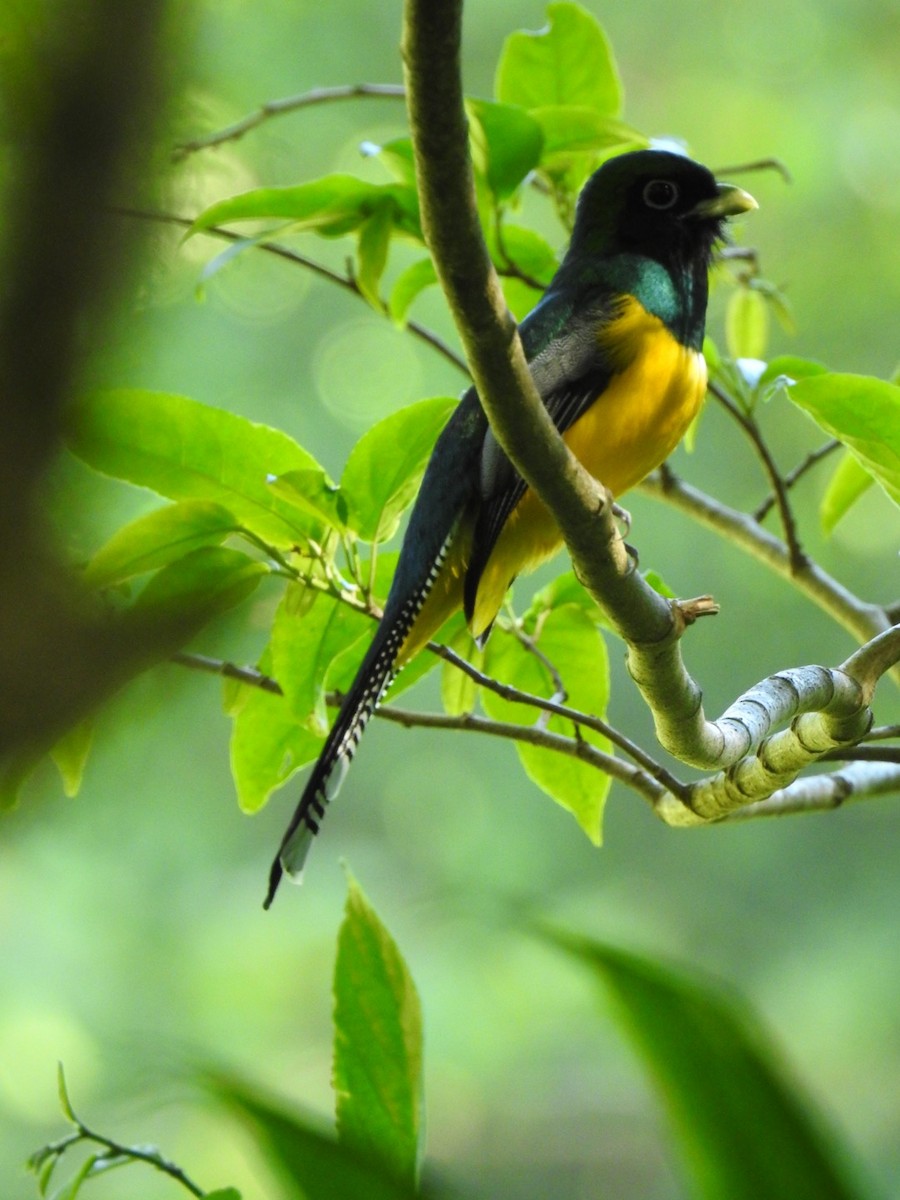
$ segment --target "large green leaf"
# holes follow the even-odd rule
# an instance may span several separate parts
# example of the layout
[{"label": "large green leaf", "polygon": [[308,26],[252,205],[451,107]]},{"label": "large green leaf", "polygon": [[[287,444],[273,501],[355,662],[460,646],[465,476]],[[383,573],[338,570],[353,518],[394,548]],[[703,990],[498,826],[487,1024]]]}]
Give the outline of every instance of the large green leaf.
[{"label": "large green leaf", "polygon": [[[598,717],[604,716],[609,695],[609,673],[605,643],[595,624],[581,606],[568,604],[549,610],[540,625],[536,646],[540,656],[532,652],[517,638],[498,629],[488,644],[485,657],[485,674],[527,692],[548,698],[554,695],[556,685],[542,657],[550,661],[562,679],[570,706]],[[573,815],[594,844],[601,842],[603,810],[611,781],[609,776],[575,758],[525,743],[517,743],[518,754],[530,779]],[[512,723],[534,725],[541,713],[537,708],[507,701],[483,688],[480,699],[490,717]],[[570,721],[554,716],[547,723],[548,730],[572,737],[575,729]],[[604,750],[610,750],[608,739],[583,728],[581,737]]]},{"label": "large green leaf", "polygon": [[612,993],[623,1026],[646,1063],[667,1110],[693,1186],[689,1195],[699,1200],[859,1200],[864,1193],[853,1185],[846,1155],[790,1079],[770,1039],[742,1004],[704,977],[573,935],[557,934],[552,938],[596,972]]},{"label": "large green leaf", "polygon": [[357,442],[350,454],[341,479],[341,491],[346,501],[350,526],[366,541],[381,542],[391,537],[396,529],[401,515],[414,498],[436,439],[457,402],[452,398],[439,397],[421,401],[403,408],[380,421]]},{"label": "large green leaf", "polygon": [[235,515],[221,505],[207,501],[185,501],[157,509],[119,529],[95,554],[85,568],[84,580],[89,586],[107,587],[159,568],[202,546],[218,545],[239,528]]},{"label": "large green leaf", "polygon": [[561,157],[572,153],[608,151],[615,147],[639,148],[648,144],[648,139],[637,130],[614,117],[582,105],[545,105],[531,110],[531,115],[541,127],[544,141],[540,164],[550,170],[559,169]]},{"label": "large green leaf", "polygon": [[497,100],[530,109],[552,105],[574,105],[590,108],[609,116],[619,116],[622,104],[622,88],[609,43],[596,17],[576,3],[560,2],[547,5],[548,25],[538,32],[518,31],[506,39],[498,65],[495,87]]},{"label": "large green leaf", "polygon": [[290,1195],[302,1195],[305,1200],[395,1200],[426,1200],[430,1193],[396,1179],[380,1163],[368,1159],[351,1147],[340,1143],[324,1128],[322,1120],[310,1114],[291,1110],[282,1102],[268,1098],[240,1080],[231,1077],[213,1079],[208,1085],[211,1091],[233,1111],[249,1123],[257,1134],[267,1163],[291,1190]]},{"label": "large green leaf", "polygon": [[876,378],[849,374],[831,374],[825,373],[802,379],[787,390],[791,400],[808,413],[831,435],[841,440],[896,503],[900,504],[900,387]]},{"label": "large green leaf", "polygon": [[195,233],[219,224],[242,220],[281,219],[289,222],[294,230],[310,229],[327,236],[337,236],[354,231],[379,209],[389,206],[396,225],[405,232],[420,238],[416,190],[408,184],[396,183],[377,185],[347,174],[333,174],[302,185],[257,189],[227,198],[210,206],[194,221],[190,232]]},{"label": "large green leaf", "polygon": [[540,161],[543,141],[541,126],[520,107],[481,100],[468,100],[466,106],[468,115],[474,166],[487,183],[497,202],[501,203],[509,199]]},{"label": "large green leaf", "polygon": [[152,490],[173,500],[203,500],[223,505],[244,526],[275,545],[288,546],[311,534],[321,536],[321,524],[277,496],[267,482],[270,475],[319,468],[314,458],[286,434],[228,412],[176,395],[139,390],[115,390],[94,393],[73,404],[67,414],[66,440],[74,453],[100,472]]},{"label": "large green leaf", "polygon": [[345,913],[339,936],[334,981],[334,1080],[338,1134],[341,1144],[383,1164],[390,1174],[411,1190],[415,1188],[422,1147],[423,1123],[422,1064],[422,1027],[420,1003],[411,975],[396,945],[354,879],[350,878]]},{"label": "large green leaf", "polygon": [[820,504],[819,514],[823,533],[830,534],[838,523],[861,497],[875,482],[872,476],[848,450],[843,453],[829,481]]}]

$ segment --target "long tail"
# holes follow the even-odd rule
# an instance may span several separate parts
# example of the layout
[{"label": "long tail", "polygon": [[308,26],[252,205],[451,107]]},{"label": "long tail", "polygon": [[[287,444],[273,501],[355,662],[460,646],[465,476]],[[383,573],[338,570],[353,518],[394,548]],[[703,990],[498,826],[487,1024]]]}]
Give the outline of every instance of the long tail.
[{"label": "long tail", "polygon": [[288,827],[271,869],[265,907],[270,907],[284,873],[299,881],[307,854],[330,801],[334,798],[367,724],[397,672],[410,633],[442,567],[459,522],[478,487],[478,465],[487,423],[473,388],[468,390],[440,435],[427,468],[410,520],[383,618],[351,688],[343,702]]},{"label": "long tail", "polygon": [[318,832],[327,806],[336,795],[370,718],[399,670],[398,661],[405,642],[444,562],[449,544],[448,538],[419,586],[399,605],[389,603],[372,643],[342,704],[285,833],[271,868],[264,909],[270,908],[284,873],[299,883],[313,839]]}]

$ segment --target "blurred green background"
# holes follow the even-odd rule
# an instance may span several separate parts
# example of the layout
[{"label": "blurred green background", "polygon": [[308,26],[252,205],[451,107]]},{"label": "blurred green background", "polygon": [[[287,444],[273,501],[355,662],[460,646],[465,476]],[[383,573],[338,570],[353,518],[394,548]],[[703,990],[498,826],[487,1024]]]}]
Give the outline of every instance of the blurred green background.
[{"label": "blurred green background", "polygon": [[[36,1194],[21,1166],[29,1151],[62,1131],[55,1094],[55,1061],[64,1060],[74,1104],[86,1121],[123,1140],[157,1142],[206,1188],[233,1183],[249,1198],[278,1196],[247,1136],[207,1106],[183,1080],[185,1065],[216,1061],[322,1112],[330,1113],[330,978],[347,860],[397,939],[421,991],[425,1014],[430,1158],[491,1196],[664,1200],[684,1194],[657,1102],[588,979],[525,932],[536,913],[647,952],[680,957],[725,977],[757,1006],[783,1046],[791,1068],[888,1192],[900,1177],[900,943],[897,936],[896,800],[871,801],[834,814],[680,833],[663,828],[633,795],[613,789],[603,850],[593,850],[570,818],[525,781],[510,746],[373,724],[299,892],[288,888],[269,915],[260,909],[268,863],[296,796],[293,786],[253,820],[238,813],[228,770],[228,727],[217,682],[170,666],[146,675],[102,714],[81,796],[66,801],[52,768],[41,769],[3,823],[0,850],[0,1195],[17,1200]],[[626,119],[651,135],[678,135],[712,168],[776,154],[795,176],[789,188],[774,175],[741,178],[762,205],[740,234],[760,251],[766,275],[786,287],[798,319],[795,337],[775,331],[772,349],[821,358],[834,368],[887,375],[896,367],[900,276],[900,91],[896,66],[900,13],[889,0],[779,0],[778,5],[682,4],[645,0],[607,7],[587,0],[611,37],[626,87]],[[96,383],[173,390],[286,429],[336,475],[353,441],[374,417],[419,397],[458,392],[461,380],[446,364],[345,294],[265,255],[244,254],[196,293],[202,267],[220,248],[205,238],[181,248],[175,231],[150,229],[141,262],[90,374]],[[258,184],[301,182],[336,169],[382,177],[358,146],[403,132],[403,108],[395,101],[351,101],[283,117],[237,143],[168,166],[169,146],[232,121],[265,100],[325,84],[399,80],[400,3],[204,0],[185,10],[174,110],[162,129],[153,203],[190,216],[215,199]],[[843,631],[731,548],[640,494],[629,498],[640,555],[681,595],[714,592],[724,611],[689,634],[686,654],[713,714],[766,672],[812,660],[836,664],[853,648]],[[827,544],[817,534],[818,475],[797,492],[809,549],[862,596],[884,602],[899,595],[896,510],[872,493]],[[72,554],[85,558],[114,527],[155,501],[63,462],[53,482],[51,505]],[[766,492],[757,467],[732,427],[711,407],[693,457],[678,451],[678,469],[735,505],[754,505]],[[466,90],[488,96],[504,35],[545,20],[538,0],[496,0],[466,13]],[[256,661],[277,596],[274,589],[199,637],[196,649],[240,662]],[[820,439],[805,418],[776,401],[763,417],[787,468]],[[177,1195],[172,1181],[132,1168],[91,1185],[98,1198]],[[648,745],[653,737],[613,645],[615,722]],[[438,297],[429,293],[413,314],[453,339]],[[350,245],[307,239],[304,250],[340,266]],[[878,693],[878,722],[900,718],[893,684]],[[551,216],[534,197],[527,213],[559,243]],[[714,297],[710,332],[721,333],[722,312]],[[421,702],[436,705],[436,682],[426,682]]]}]

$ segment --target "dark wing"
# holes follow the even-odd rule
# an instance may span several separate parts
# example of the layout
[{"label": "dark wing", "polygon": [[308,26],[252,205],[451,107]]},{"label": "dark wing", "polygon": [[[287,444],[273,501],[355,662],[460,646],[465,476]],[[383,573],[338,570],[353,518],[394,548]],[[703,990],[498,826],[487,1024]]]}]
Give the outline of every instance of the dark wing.
[{"label": "dark wing", "polygon": [[328,803],[335,796],[369,719],[396,673],[397,656],[434,582],[460,516],[477,490],[478,464],[487,424],[474,390],[470,389],[457,407],[435,445],[411,517],[385,610],[371,645],[344,700],[305,787],[272,864],[264,907],[269,908],[285,871],[298,879]]},{"label": "dark wing", "polygon": [[[613,372],[603,355],[597,337],[598,330],[610,317],[614,310],[607,293],[587,298],[576,315],[572,313],[572,302],[549,294],[522,326],[523,340],[535,381],[545,405],[559,432],[564,433],[577,421],[606,387]],[[472,618],[480,579],[506,522],[528,486],[512,465],[488,429],[485,437],[481,463],[481,503],[475,523],[472,550],[464,585],[464,603],[467,620]]]}]

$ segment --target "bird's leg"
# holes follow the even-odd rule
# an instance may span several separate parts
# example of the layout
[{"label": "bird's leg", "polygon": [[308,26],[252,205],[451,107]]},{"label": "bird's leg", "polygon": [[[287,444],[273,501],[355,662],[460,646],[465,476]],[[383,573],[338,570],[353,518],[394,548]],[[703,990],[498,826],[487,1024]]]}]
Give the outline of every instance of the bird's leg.
[{"label": "bird's leg", "polygon": [[623,527],[621,535],[624,547],[630,559],[630,572],[635,571],[639,564],[639,557],[637,549],[631,545],[625,540],[630,532],[632,521],[630,512],[613,500],[611,506],[612,516],[621,523]]}]

